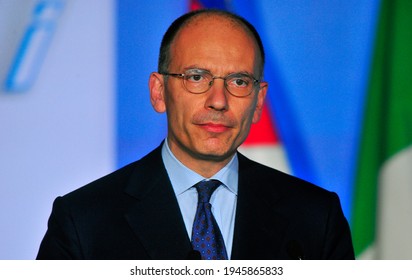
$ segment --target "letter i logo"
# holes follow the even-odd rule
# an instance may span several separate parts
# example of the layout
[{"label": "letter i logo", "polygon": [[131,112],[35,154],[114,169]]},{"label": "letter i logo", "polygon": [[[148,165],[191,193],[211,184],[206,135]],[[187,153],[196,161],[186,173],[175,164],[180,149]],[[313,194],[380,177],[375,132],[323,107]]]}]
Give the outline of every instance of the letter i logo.
[{"label": "letter i logo", "polygon": [[65,0],[41,0],[36,3],[33,10],[31,21],[27,27],[17,51],[8,74],[5,81],[5,90],[8,92],[23,92],[29,90],[38,75],[42,63],[45,56],[53,34],[56,27],[57,21],[63,10],[65,2]]}]

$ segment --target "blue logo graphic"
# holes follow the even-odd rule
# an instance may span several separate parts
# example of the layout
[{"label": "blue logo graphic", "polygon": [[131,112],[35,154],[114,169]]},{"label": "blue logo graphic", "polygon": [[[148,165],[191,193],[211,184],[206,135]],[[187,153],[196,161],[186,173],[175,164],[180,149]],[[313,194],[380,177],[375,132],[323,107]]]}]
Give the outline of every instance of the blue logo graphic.
[{"label": "blue logo graphic", "polygon": [[39,72],[46,53],[57,24],[57,21],[63,10],[65,5],[65,0],[43,0],[37,2],[34,7],[31,21],[27,27],[23,37],[5,81],[5,90],[8,92],[23,92],[29,90],[34,83]]}]

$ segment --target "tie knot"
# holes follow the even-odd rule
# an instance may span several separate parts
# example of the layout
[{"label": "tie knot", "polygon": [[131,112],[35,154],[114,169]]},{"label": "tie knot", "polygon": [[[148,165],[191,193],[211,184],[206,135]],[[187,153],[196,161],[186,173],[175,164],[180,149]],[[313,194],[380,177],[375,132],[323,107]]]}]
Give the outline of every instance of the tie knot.
[{"label": "tie knot", "polygon": [[202,181],[201,181],[194,186],[197,189],[199,202],[201,202],[205,203],[209,202],[210,198],[212,194],[221,183],[220,181],[216,180],[204,180]]}]

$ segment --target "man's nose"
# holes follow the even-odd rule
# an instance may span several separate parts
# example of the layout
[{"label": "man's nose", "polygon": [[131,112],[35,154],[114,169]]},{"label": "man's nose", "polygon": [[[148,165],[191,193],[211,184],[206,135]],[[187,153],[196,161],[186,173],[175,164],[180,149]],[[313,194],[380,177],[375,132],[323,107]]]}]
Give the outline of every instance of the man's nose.
[{"label": "man's nose", "polygon": [[211,87],[207,93],[207,98],[206,102],[205,107],[208,108],[220,111],[224,111],[228,109],[228,94],[227,90],[225,86],[225,82],[224,78],[218,77],[214,77],[212,81],[212,83]]}]

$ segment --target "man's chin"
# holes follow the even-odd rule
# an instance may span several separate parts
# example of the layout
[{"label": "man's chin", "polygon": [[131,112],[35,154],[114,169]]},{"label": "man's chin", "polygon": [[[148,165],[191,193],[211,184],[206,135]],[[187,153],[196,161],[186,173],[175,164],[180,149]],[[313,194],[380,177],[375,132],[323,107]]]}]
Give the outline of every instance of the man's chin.
[{"label": "man's chin", "polygon": [[232,157],[236,151],[237,150],[231,150],[225,149],[227,150],[217,149],[207,149],[202,151],[201,150],[198,154],[198,157],[203,160],[219,162],[222,162],[232,158]]},{"label": "man's chin", "polygon": [[200,145],[197,146],[199,155],[201,155],[203,158],[212,160],[217,161],[222,161],[227,160],[227,159],[232,157],[236,151],[235,145],[228,140],[226,139],[213,138],[209,138],[204,142]]}]

